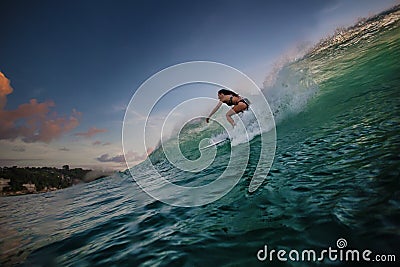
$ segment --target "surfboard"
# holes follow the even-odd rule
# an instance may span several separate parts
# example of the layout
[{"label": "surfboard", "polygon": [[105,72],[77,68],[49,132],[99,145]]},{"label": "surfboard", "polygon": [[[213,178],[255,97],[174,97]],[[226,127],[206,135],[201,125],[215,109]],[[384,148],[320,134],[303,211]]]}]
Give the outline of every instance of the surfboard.
[{"label": "surfboard", "polygon": [[230,140],[229,138],[227,138],[214,142],[213,143],[201,148],[201,149],[205,149],[219,144],[224,142]]}]

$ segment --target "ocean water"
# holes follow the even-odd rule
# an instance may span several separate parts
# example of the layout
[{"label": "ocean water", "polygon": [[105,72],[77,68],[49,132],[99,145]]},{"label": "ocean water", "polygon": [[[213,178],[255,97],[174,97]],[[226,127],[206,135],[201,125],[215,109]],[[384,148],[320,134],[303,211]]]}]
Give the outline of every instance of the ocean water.
[{"label": "ocean water", "polygon": [[[321,261],[281,261],[277,259],[260,261],[256,253],[265,248],[285,251],[312,249],[319,251],[330,248],[338,249],[337,239],[346,239],[348,249],[371,250],[373,255],[394,255],[399,262],[400,226],[400,31],[399,11],[395,9],[392,13],[376,18],[343,42],[326,42],[295,60],[284,62],[266,82],[263,89],[275,115],[277,139],[275,158],[268,176],[259,189],[252,193],[248,192],[249,181],[259,160],[260,136],[256,136],[250,140],[251,157],[239,182],[229,193],[217,201],[198,207],[174,207],[153,199],[143,192],[133,180],[128,171],[86,184],[78,185],[64,190],[42,194],[0,198],[0,266],[267,266],[357,265],[364,262],[333,261],[326,257]],[[152,153],[151,160],[157,170],[171,177],[178,184],[200,185],[214,179],[222,172],[231,152],[230,142],[225,142],[217,148],[217,160],[212,167],[194,175],[172,167],[159,150]],[[192,125],[186,136],[182,134],[181,147],[184,155],[194,160],[199,156],[197,140],[210,133],[196,131],[200,125]],[[148,175],[147,166],[144,162],[131,170],[139,177],[157,181]]]}]

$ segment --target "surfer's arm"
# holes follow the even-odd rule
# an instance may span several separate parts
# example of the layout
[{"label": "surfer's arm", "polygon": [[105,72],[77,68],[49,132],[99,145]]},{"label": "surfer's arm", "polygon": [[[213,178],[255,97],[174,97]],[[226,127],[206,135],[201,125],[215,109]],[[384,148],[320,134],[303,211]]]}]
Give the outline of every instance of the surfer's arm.
[{"label": "surfer's arm", "polygon": [[222,103],[220,100],[218,103],[211,112],[209,116],[206,118],[206,122],[208,123],[209,122],[209,118],[221,107]]}]

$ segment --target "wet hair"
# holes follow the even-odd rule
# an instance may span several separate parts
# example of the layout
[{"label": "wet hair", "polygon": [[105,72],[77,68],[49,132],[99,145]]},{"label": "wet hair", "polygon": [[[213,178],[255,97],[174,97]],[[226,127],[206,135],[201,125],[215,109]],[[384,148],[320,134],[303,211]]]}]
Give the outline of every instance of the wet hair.
[{"label": "wet hair", "polygon": [[227,89],[220,89],[218,92],[218,94],[231,95],[237,97],[239,97],[239,95],[232,91]]}]

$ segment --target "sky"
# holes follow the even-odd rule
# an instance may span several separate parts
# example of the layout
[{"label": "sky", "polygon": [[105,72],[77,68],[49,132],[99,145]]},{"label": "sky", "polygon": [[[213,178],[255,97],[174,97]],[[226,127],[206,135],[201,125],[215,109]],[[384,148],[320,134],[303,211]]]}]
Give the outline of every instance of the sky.
[{"label": "sky", "polygon": [[[231,66],[245,73],[260,87],[276,61],[302,44],[314,44],[321,38],[333,33],[336,28],[354,24],[358,18],[371,16],[400,2],[392,0],[362,0],[244,1],[160,1],[96,0],[42,1],[2,0],[0,22],[2,26],[0,52],[0,166],[48,166],[61,167],[66,164],[70,166],[103,170],[126,170],[121,140],[122,127],[126,107],[137,89],[154,74],[173,65],[190,61],[213,61]],[[124,152],[131,162],[141,162],[146,156],[146,152],[133,149]],[[159,113],[166,111],[162,108],[168,106],[168,99],[160,102]],[[216,92],[206,89],[206,96],[216,97]]]}]

